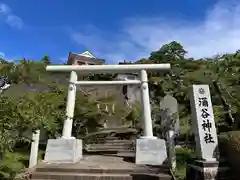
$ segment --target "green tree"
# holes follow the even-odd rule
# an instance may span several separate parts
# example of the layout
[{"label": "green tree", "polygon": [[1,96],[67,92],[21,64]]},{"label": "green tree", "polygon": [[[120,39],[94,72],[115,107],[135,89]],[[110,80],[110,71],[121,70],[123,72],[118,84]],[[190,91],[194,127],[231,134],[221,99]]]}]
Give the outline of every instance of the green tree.
[{"label": "green tree", "polygon": [[176,42],[177,41],[173,41],[168,44],[163,45],[158,51],[154,52],[152,52],[150,57],[148,58],[151,60],[155,60],[153,61],[158,62],[162,63],[168,61],[172,61],[184,59],[185,56],[187,52],[180,43]]},{"label": "green tree", "polygon": [[52,64],[51,63],[51,61],[49,56],[47,55],[46,55],[40,60],[46,65]]}]

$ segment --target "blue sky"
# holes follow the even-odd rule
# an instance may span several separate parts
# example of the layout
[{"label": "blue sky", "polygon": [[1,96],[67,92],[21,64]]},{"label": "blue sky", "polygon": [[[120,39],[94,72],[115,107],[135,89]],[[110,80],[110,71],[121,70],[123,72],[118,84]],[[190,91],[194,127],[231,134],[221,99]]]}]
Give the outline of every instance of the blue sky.
[{"label": "blue sky", "polygon": [[217,53],[232,52],[240,48],[240,1],[226,0],[153,0],[149,1],[143,0],[20,0],[0,0],[0,55],[5,57],[10,60],[18,59],[23,57],[38,60],[47,53],[54,62],[61,62],[65,61],[69,52],[73,52],[80,53],[87,49],[91,51],[97,57],[106,59],[108,63],[115,63],[119,61],[126,60],[134,61],[143,57],[148,57],[151,52],[158,49],[164,44],[174,40],[180,42],[188,52],[188,56],[199,58],[212,56]]}]

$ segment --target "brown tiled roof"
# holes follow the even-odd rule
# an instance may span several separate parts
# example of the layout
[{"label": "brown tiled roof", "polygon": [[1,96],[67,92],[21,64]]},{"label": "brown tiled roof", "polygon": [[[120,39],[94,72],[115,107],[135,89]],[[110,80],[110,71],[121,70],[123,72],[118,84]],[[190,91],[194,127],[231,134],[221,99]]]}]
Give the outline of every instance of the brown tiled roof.
[{"label": "brown tiled roof", "polygon": [[70,52],[69,55],[68,60],[68,64],[72,64],[74,59],[78,59],[82,61],[94,61],[98,64],[102,64],[106,62],[105,61],[104,59],[98,59],[100,58],[94,59],[96,58],[91,58],[79,55],[80,54],[75,54]]}]

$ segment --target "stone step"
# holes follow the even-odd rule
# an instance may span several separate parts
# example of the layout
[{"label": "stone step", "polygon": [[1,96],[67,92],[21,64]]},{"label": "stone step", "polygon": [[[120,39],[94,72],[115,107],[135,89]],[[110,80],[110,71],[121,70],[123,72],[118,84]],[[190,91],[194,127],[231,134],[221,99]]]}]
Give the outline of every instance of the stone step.
[{"label": "stone step", "polygon": [[98,143],[100,144],[94,143],[92,144],[87,144],[84,146],[89,146],[96,147],[94,146],[98,147],[102,147],[105,146],[103,147],[107,146],[106,147],[110,146],[115,147],[128,147],[133,146],[134,147],[136,146],[132,144],[120,143],[101,143],[103,144]]},{"label": "stone step", "polygon": [[126,143],[131,142],[135,142],[135,140],[128,140],[114,139],[106,139],[106,142],[121,142]]},{"label": "stone step", "polygon": [[[104,144],[127,144],[125,145],[131,144],[135,145],[135,142],[131,141],[119,141],[113,140],[115,141],[111,140],[112,141],[108,140],[103,143]],[[97,142],[96,144],[98,144]]]},{"label": "stone step", "polygon": [[135,158],[136,156],[136,152],[134,151],[127,151],[123,150],[125,151],[118,151],[116,155],[120,157],[130,157]]},{"label": "stone step", "polygon": [[171,180],[172,178],[170,175],[166,174],[101,174],[103,173],[96,174],[76,173],[56,172],[34,172],[32,176],[33,179],[43,179],[48,180],[52,179],[57,180],[68,180],[72,179],[77,180],[144,180],[157,180],[155,179],[162,180]]},{"label": "stone step", "polygon": [[102,148],[123,148],[136,147],[134,146],[133,146],[129,144],[130,145],[122,144],[124,145],[120,144],[89,144],[84,147],[87,147]]},{"label": "stone step", "polygon": [[104,140],[104,141],[100,143],[101,142],[92,143],[94,142],[86,143],[87,144],[135,144],[135,142],[134,141],[126,140]]},{"label": "stone step", "polygon": [[84,147],[84,149],[88,151],[95,151],[93,150],[100,151],[118,151],[116,152],[121,151],[135,151],[135,146],[127,145],[113,145],[115,146],[111,145],[103,145],[91,144]]},{"label": "stone step", "polygon": [[132,149],[128,148],[130,149],[122,148],[93,148],[90,147],[85,149],[87,152],[95,152],[93,151],[98,152],[120,152],[125,151],[128,152],[126,151],[131,152],[135,152],[134,148]]},{"label": "stone step", "polygon": [[87,151],[94,151],[98,152],[102,151],[105,152],[103,151],[110,152],[120,152],[125,151],[128,152],[126,151],[131,152],[135,152],[135,149],[133,148],[128,147],[130,148],[111,148],[113,147],[99,148],[89,147],[84,149]]},{"label": "stone step", "polygon": [[124,140],[130,141],[128,140],[130,139],[120,139],[119,137],[113,136],[108,136],[104,139],[107,140],[121,140],[119,141]]},{"label": "stone step", "polygon": [[131,141],[105,141],[103,142],[89,143],[84,143],[87,144],[123,144],[124,146],[124,144],[128,145],[133,144],[131,145],[135,145],[135,143]]},{"label": "stone step", "polygon": [[169,166],[167,165],[161,165],[156,167],[142,166],[138,166],[134,168],[127,168],[129,167],[123,168],[111,168],[113,169],[108,168],[92,167],[84,168],[75,166],[66,166],[68,167],[60,166],[49,166],[37,167],[35,172],[55,172],[74,173],[81,173],[102,174],[119,174],[124,173],[122,174],[139,173],[149,173],[153,174],[164,173],[168,173],[169,171]]},{"label": "stone step", "polygon": [[[113,156],[127,158],[135,158],[131,161],[134,162],[135,162],[136,152],[134,151],[124,150],[121,150],[117,151],[98,151],[94,152],[97,153],[99,152],[103,154],[103,153],[109,155],[109,156]],[[92,153],[91,149],[90,151],[86,151],[89,153]]]},{"label": "stone step", "polygon": [[126,145],[123,145],[119,144],[121,145],[117,144],[113,144],[115,145],[109,144],[87,144],[89,145],[85,145],[85,147],[91,146],[92,147],[112,147],[116,148],[114,147],[118,148],[121,147],[119,148],[124,147],[135,147],[135,146],[128,144],[129,145],[124,144]]}]

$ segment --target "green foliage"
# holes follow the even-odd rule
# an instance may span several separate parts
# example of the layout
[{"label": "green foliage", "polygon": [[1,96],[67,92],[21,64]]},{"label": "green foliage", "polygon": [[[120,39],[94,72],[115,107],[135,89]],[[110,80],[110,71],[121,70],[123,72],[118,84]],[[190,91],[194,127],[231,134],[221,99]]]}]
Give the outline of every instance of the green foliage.
[{"label": "green foliage", "polygon": [[46,65],[47,65],[51,64],[50,57],[47,55],[46,55],[40,60]]},{"label": "green foliage", "polygon": [[192,160],[196,158],[194,150],[190,148],[185,147],[183,148],[177,148],[176,151],[176,161],[177,165],[175,173],[174,171],[175,177],[179,180],[184,180],[186,175],[186,167],[187,163],[194,161]]},{"label": "green foliage", "polygon": [[0,147],[1,152],[4,152],[6,150],[11,150],[17,142],[22,141],[29,141],[30,136],[25,133],[30,130],[31,131],[42,128],[46,129],[50,133],[56,133],[56,129],[58,128],[59,124],[59,120],[63,118],[64,115],[61,109],[57,107],[64,102],[62,98],[62,94],[58,94],[49,92],[51,93],[25,93],[22,97],[18,98],[10,97],[0,97],[0,104],[1,108],[0,113],[0,136],[1,140]]},{"label": "green foliage", "polygon": [[175,41],[174,41],[164,45],[157,51],[156,52],[152,52],[150,57],[149,58],[150,60],[157,61],[160,63],[162,63],[166,61],[172,61],[179,60],[183,59],[186,53],[187,53],[184,49],[182,45]]},{"label": "green foliage", "polygon": [[[239,50],[235,53],[231,54],[219,55],[212,58],[202,59],[196,60],[192,58],[186,58],[187,51],[183,47],[182,45],[174,41],[173,42],[163,45],[158,51],[152,52],[148,59],[141,59],[135,63],[171,63],[171,69],[169,73],[149,73],[150,84],[149,84],[152,96],[151,98],[152,102],[152,111],[153,115],[161,113],[157,109],[162,98],[168,93],[170,93],[178,100],[181,125],[181,129],[186,130],[191,122],[190,113],[190,105],[188,96],[189,88],[192,84],[209,84],[214,107],[215,121],[221,123],[226,123],[229,109],[229,107],[220,99],[224,98],[230,106],[233,115],[236,121],[240,121],[239,111],[240,113],[240,105],[239,107],[240,99],[239,93],[240,87],[240,59]],[[218,82],[222,89],[220,94],[213,85],[214,80]],[[158,127],[158,124],[154,125]]]},{"label": "green foliage", "polygon": [[22,169],[26,168],[25,163],[28,162],[28,157],[29,159],[27,152],[25,153],[16,153],[6,152],[4,155],[2,162],[1,160],[0,169],[0,179],[2,180],[6,180],[13,179],[16,175],[16,174],[21,172],[22,170]]},{"label": "green foliage", "polygon": [[139,121],[141,117],[141,107],[139,103],[134,103],[136,104],[133,104],[131,109],[130,111],[124,118],[126,124],[129,124],[129,121],[131,125],[130,127],[140,128],[140,121]]},{"label": "green foliage", "polygon": [[99,81],[98,80],[104,81],[108,81],[113,79],[114,75],[110,74],[92,74],[94,75],[90,74],[88,77],[89,80]]},{"label": "green foliage", "polygon": [[220,150],[220,155],[228,160],[231,165],[231,166],[236,174],[236,175],[240,175],[239,171],[240,161],[240,131],[232,131],[230,132],[224,133],[219,136]]},{"label": "green foliage", "polygon": [[83,94],[77,94],[75,111],[74,122],[73,132],[75,136],[80,138],[88,133],[93,132],[97,130],[97,128],[101,127],[100,121],[108,115],[104,112],[98,110],[97,106],[97,102],[93,101],[90,101],[87,97],[82,95]]},{"label": "green foliage", "polygon": [[29,123],[28,119],[22,119],[22,117],[17,106],[19,102],[14,98],[10,97],[8,98],[0,98],[0,140],[1,138],[0,145],[0,152],[4,152],[7,150],[12,150],[12,149],[17,142],[20,141],[24,140],[23,134],[22,134],[25,130],[29,128],[28,121]]}]

